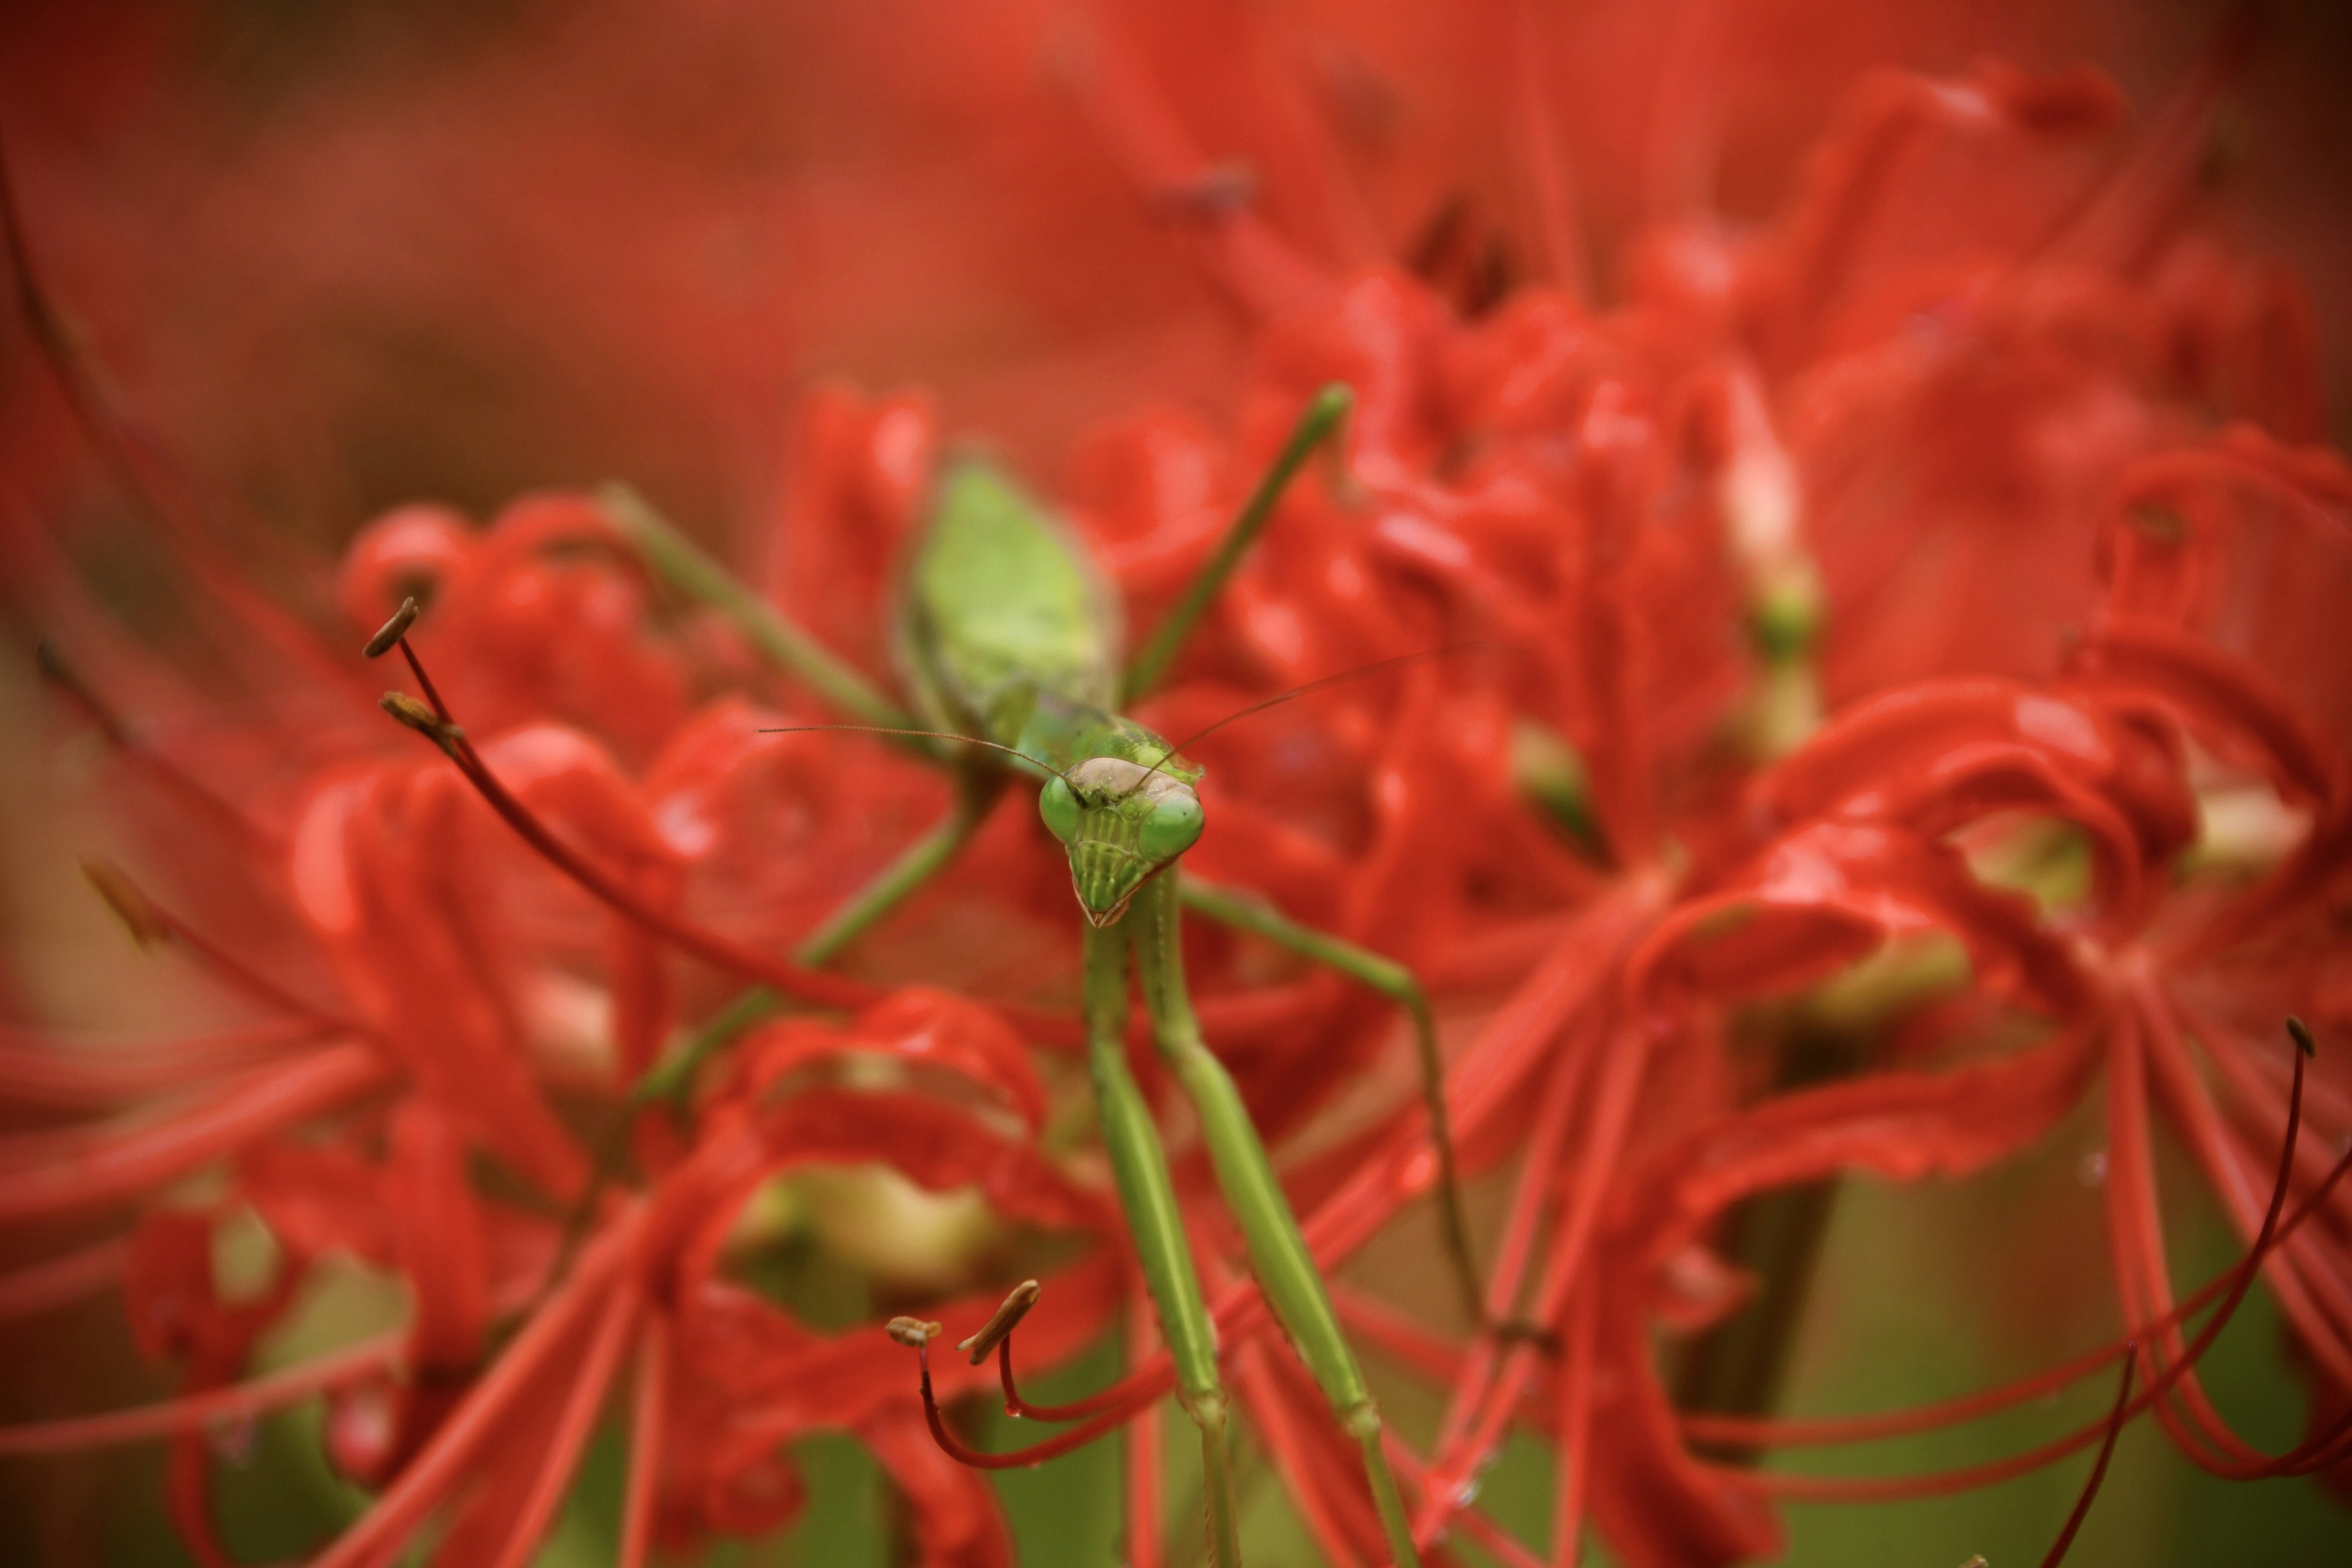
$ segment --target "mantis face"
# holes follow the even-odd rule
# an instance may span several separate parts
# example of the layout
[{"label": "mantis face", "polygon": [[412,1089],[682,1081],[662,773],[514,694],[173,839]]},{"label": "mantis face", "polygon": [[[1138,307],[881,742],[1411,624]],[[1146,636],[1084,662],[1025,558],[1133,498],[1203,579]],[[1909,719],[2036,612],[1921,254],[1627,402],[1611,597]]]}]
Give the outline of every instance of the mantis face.
[{"label": "mantis face", "polygon": [[1198,839],[1203,825],[1202,808],[1192,785],[1181,780],[1119,757],[1093,757],[1048,782],[1040,797],[1040,812],[1048,827],[1066,846],[1074,887],[1089,924],[1098,929],[1119,921],[1137,889],[1151,876],[1179,857]]}]

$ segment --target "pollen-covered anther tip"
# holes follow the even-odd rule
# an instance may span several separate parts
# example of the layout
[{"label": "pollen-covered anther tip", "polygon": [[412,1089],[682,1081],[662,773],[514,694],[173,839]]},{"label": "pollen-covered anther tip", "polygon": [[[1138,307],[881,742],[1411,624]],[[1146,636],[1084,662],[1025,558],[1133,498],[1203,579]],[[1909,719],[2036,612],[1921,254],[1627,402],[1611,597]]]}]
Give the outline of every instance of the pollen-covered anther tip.
[{"label": "pollen-covered anther tip", "polygon": [[396,647],[418,617],[420,610],[417,601],[413,596],[405,597],[394,614],[364,645],[363,655],[370,659],[379,658]]},{"label": "pollen-covered anther tip", "polygon": [[891,1319],[886,1326],[886,1332],[896,1342],[909,1348],[925,1349],[930,1341],[944,1334],[944,1324],[908,1316],[898,1316]]},{"label": "pollen-covered anther tip", "polygon": [[397,721],[434,740],[446,752],[454,752],[457,742],[463,738],[463,731],[458,726],[445,721],[425,702],[404,692],[388,691],[380,698],[379,706]]},{"label": "pollen-covered anther tip", "polygon": [[2288,1016],[2285,1020],[2285,1026],[2292,1039],[2306,1058],[2315,1058],[2316,1051],[2315,1040],[2307,1027],[2299,1017]]},{"label": "pollen-covered anther tip", "polygon": [[125,925],[134,941],[142,946],[170,940],[171,927],[141,889],[117,868],[103,860],[87,859],[80,864],[85,878]]},{"label": "pollen-covered anther tip", "polygon": [[971,1364],[979,1366],[1011,1334],[1040,1298],[1042,1288],[1036,1279],[1029,1279],[1022,1282],[1012,1290],[981,1330],[959,1343],[956,1349],[967,1354]]},{"label": "pollen-covered anther tip", "polygon": [[1959,1565],[1959,1568],[1989,1568],[1988,1559],[1980,1553],[1973,1556]]}]

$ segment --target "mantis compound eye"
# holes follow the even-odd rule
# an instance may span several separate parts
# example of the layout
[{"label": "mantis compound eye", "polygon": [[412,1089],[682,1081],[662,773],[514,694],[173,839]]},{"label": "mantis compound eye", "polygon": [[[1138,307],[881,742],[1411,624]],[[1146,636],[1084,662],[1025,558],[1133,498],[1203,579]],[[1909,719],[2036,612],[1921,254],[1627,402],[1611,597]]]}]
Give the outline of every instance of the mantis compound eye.
[{"label": "mantis compound eye", "polygon": [[1145,858],[1156,865],[1175,858],[1192,847],[1203,830],[1203,812],[1198,798],[1189,790],[1172,790],[1156,798],[1139,826],[1139,848]]},{"label": "mantis compound eye", "polygon": [[1066,781],[1058,776],[1048,781],[1040,795],[1039,804],[1041,816],[1051,832],[1066,844],[1071,841],[1077,831],[1080,811],[1077,802]]}]

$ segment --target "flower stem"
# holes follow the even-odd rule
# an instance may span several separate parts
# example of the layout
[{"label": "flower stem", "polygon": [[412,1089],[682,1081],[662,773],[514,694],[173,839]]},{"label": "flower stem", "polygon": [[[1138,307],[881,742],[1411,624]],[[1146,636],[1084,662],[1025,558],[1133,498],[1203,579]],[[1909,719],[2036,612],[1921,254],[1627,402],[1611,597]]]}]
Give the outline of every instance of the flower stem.
[{"label": "flower stem", "polygon": [[[1738,1415],[1767,1415],[1778,1406],[1796,1335],[1803,1320],[1822,1242],[1838,1203],[1839,1183],[1827,1181],[1790,1186],[1757,1196],[1735,1209],[1719,1249],[1728,1262],[1757,1276],[1760,1283],[1757,1296],[1719,1327],[1693,1343],[1678,1377],[1677,1402],[1685,1409]],[[1779,1068],[1770,1092],[1775,1098],[1849,1075],[1861,1066],[1867,1053],[1868,1036],[1850,1026],[1806,1019],[1801,1015],[1792,1021],[1781,1043]],[[1761,1451],[1750,1445],[1708,1444],[1727,1463],[1752,1463]]]}]

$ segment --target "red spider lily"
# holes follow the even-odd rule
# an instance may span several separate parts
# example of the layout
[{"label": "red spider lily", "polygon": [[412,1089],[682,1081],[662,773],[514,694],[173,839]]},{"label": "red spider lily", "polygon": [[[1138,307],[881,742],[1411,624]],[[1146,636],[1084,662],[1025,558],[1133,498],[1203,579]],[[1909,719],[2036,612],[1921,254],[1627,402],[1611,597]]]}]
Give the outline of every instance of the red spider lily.
[{"label": "red spider lily", "polygon": [[[1454,1056],[1448,1107],[1471,1163],[1518,1167],[1489,1315],[1528,1331],[1434,1346],[1360,1296],[1346,1314],[1367,1341],[1434,1367],[1451,1406],[1427,1453],[1395,1452],[1433,1545],[1456,1528],[1508,1562],[1533,1556],[1465,1501],[1502,1433],[1526,1420],[1559,1442],[1554,1557],[1573,1560],[1587,1511],[1618,1555],[1639,1564],[1727,1562],[1769,1553],[1771,1485],[1694,1453],[1657,1371],[1657,1331],[1685,1334],[1723,1316],[1741,1282],[1706,1250],[1737,1200],[1850,1169],[1915,1180],[1968,1173],[2041,1140],[2105,1068],[2123,1314],[2145,1390],[2077,1446],[2149,1408],[2201,1463],[2252,1477],[2340,1458],[2332,1428],[2285,1459],[2262,1456],[2227,1428],[2199,1392],[2193,1366],[2258,1266],[2325,1382],[2352,1391],[2347,1203],[2289,1128],[2352,1129],[2344,1090],[2250,1044],[2287,1005],[2342,1031],[2330,934],[2343,894],[2341,673],[2312,666],[2342,575],[2350,480],[2309,438],[2312,360],[2293,292],[2203,247],[2175,245],[2189,148],[2231,47],[2103,175],[2085,155],[2119,108],[2084,74],[1872,80],[1784,218],[1735,236],[1699,213],[1644,235],[1623,305],[1603,312],[1575,279],[1571,200],[1544,193],[1549,284],[1501,291],[1451,240],[1397,268],[1329,268],[1296,215],[1256,211],[1111,28],[1077,62],[1078,96],[1147,197],[1176,216],[1256,329],[1229,451],[1204,426],[1147,411],[1089,437],[1067,499],[1149,625],[1312,390],[1336,378],[1358,395],[1344,462],[1294,496],[1147,718],[1172,735],[1342,668],[1477,637],[1508,651],[1416,664],[1203,741],[1217,813],[1198,867],[1418,968],[1470,1037]],[[1083,1250],[1049,1282],[1023,1355],[1076,1350],[1130,1300],[1097,1173],[1046,1138],[1056,1105],[1031,1045],[1066,1046],[1067,895],[1020,813],[1003,814],[938,894],[918,957],[859,953],[845,973],[776,956],[943,807],[922,769],[860,739],[760,733],[798,700],[713,623],[663,599],[596,502],[575,495],[519,502],[480,531],[437,509],[391,513],[354,542],[337,582],[356,637],[415,595],[421,698],[387,700],[439,754],[352,723],[351,666],[230,570],[53,342],[79,413],[144,494],[221,626],[243,616],[268,652],[230,642],[222,667],[260,666],[271,717],[238,732],[191,718],[167,742],[122,719],[125,701],[197,716],[186,682],[108,631],[105,617],[37,540],[11,542],[69,633],[58,690],[159,789],[149,857],[173,892],[152,901],[116,873],[96,876],[142,940],[179,948],[272,1021],[142,1054],[109,1070],[60,1059],[28,1039],[0,1059],[17,1100],[98,1111],[186,1090],[157,1121],[18,1135],[0,1224],[143,1207],[129,1243],[77,1247],[0,1281],[0,1300],[38,1303],[121,1272],[144,1350],[182,1362],[185,1397],[145,1412],[20,1432],[23,1448],[170,1433],[174,1507],[191,1543],[221,1557],[205,1499],[205,1426],[325,1389],[338,1467],[379,1496],[326,1562],[377,1562],[436,1523],[450,1561],[521,1561],[547,1531],[608,1392],[634,1363],[624,1559],[775,1526],[799,1509],[782,1444],[818,1429],[856,1434],[909,1500],[930,1560],[1003,1562],[1011,1546],[877,1321],[827,1334],[725,1276],[746,1204],[779,1174],[811,1163],[885,1165],[918,1188],[974,1190],[1000,1225],[1055,1233]],[[1204,938],[1198,967],[1211,1030],[1270,1138],[1318,1124],[1328,1141],[1288,1173],[1318,1260],[1335,1265],[1434,1178],[1420,1112],[1405,1095],[1360,1097],[1362,1079],[1402,1058],[1377,1002],[1228,937]],[[929,399],[824,389],[803,403],[767,581],[781,602],[843,655],[879,672],[887,578],[938,445]],[[1308,1523],[1336,1562],[1377,1549],[1370,1505],[1245,1281],[1197,1156],[1181,1169],[1237,1390]],[[1811,992],[1867,959],[1951,943],[1966,980],[1931,994],[1897,986],[1851,1080],[1804,1092],[1763,1079],[1729,1047],[1742,1008]],[[2147,1152],[2150,1085],[2255,1248],[2193,1341],[2171,1297]],[[412,1302],[398,1345],[363,1345],[294,1373],[233,1385],[309,1269],[351,1258],[398,1278]],[[758,982],[852,1017],[790,1019],[740,1040],[673,1117],[625,1091],[686,1022]],[[2086,847],[2089,890],[2070,904],[1997,888],[1982,870],[2028,836],[2019,820],[2062,824]],[[248,1204],[279,1241],[281,1261],[257,1299],[230,1300],[211,1272],[219,1220]],[[1132,1419],[1165,1394],[1166,1360],[1139,1357],[1051,1451]],[[2300,836],[2235,847],[2200,830],[2227,790]],[[1578,760],[1557,833],[1525,806],[1528,752]],[[190,815],[226,823],[243,877],[214,886]],[[992,1292],[960,1278],[905,1305],[976,1320]],[[216,1163],[228,1194],[203,1212],[153,1199]],[[574,1128],[601,1118],[633,1169],[618,1191]],[[1148,1456],[1130,1465],[1130,1510],[1156,1517]]]}]

